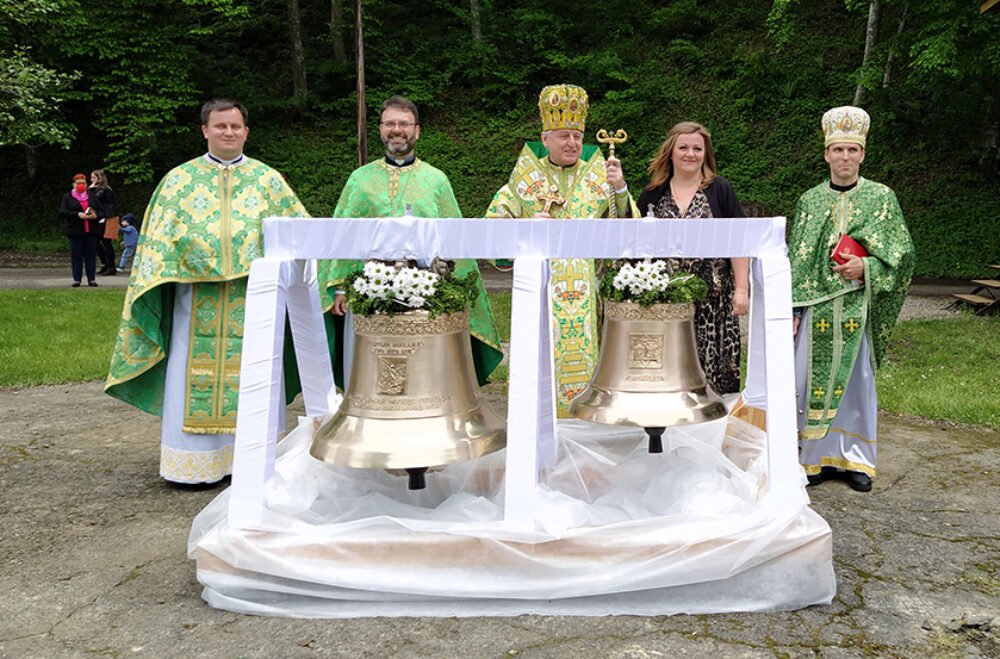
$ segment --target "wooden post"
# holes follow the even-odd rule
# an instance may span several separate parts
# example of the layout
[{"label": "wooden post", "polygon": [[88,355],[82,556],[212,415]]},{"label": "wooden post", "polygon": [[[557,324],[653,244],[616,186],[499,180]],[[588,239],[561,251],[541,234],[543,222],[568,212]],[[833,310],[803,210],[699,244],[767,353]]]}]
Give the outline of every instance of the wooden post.
[{"label": "wooden post", "polygon": [[358,157],[359,167],[367,164],[366,112],[363,39],[363,29],[361,0],[355,0],[355,35],[357,86],[356,90],[357,102],[357,125],[358,147]]}]

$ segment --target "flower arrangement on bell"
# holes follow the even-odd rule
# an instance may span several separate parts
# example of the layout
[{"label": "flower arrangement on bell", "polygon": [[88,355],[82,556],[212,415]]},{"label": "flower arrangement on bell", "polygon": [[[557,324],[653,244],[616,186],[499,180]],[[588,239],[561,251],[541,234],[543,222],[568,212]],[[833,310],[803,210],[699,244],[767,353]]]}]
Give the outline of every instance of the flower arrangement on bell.
[{"label": "flower arrangement on bell", "polygon": [[364,264],[363,269],[347,277],[344,283],[347,305],[353,313],[360,315],[383,314],[391,315],[419,310],[427,311],[431,319],[439,315],[465,311],[471,308],[477,297],[478,273],[472,272],[461,278],[454,277],[454,263],[435,258],[429,269],[417,267],[413,261],[386,262],[382,261],[369,261]]},{"label": "flower arrangement on bell", "polygon": [[370,261],[342,281],[348,307],[352,313],[352,358],[343,398],[336,414],[317,431],[310,449],[311,456],[326,463],[356,468],[384,469],[393,474],[409,474],[409,489],[424,489],[426,471],[457,462],[469,460],[500,450],[506,445],[506,423],[487,405],[478,384],[470,334],[470,317],[481,290],[478,271],[455,277],[455,263],[436,258],[426,268],[413,261]]},{"label": "flower arrangement on bell", "polygon": [[673,272],[673,259],[616,260],[601,277],[600,292],[604,299],[604,319],[600,357],[588,385],[569,405],[570,415],[589,422],[643,427],[648,437],[649,453],[663,453],[662,437],[667,427],[701,423],[722,418],[728,411],[719,396],[709,388],[698,356],[694,325],[695,304],[708,295],[707,282],[690,272]]},{"label": "flower arrangement on bell", "polygon": [[634,302],[643,307],[649,307],[655,304],[668,304],[700,302],[707,296],[708,288],[705,281],[692,273],[684,272],[672,273],[670,265],[665,259],[642,259],[617,261],[602,276],[599,287],[600,293],[604,299],[616,302]]}]

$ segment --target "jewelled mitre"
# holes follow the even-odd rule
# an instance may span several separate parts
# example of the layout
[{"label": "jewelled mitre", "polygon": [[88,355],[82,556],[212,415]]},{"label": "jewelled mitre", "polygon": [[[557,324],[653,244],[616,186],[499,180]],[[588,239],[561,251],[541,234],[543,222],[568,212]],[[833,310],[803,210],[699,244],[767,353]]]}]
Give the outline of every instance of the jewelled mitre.
[{"label": "jewelled mitre", "polygon": [[866,111],[860,108],[851,106],[843,106],[831,109],[824,114],[822,120],[822,125],[825,137],[824,147],[834,143],[854,143],[865,147],[867,134],[870,127],[870,118]]},{"label": "jewelled mitre", "polygon": [[543,131],[569,129],[584,131],[586,118],[589,107],[587,92],[581,87],[573,85],[562,84],[547,86],[540,92],[539,105]]}]

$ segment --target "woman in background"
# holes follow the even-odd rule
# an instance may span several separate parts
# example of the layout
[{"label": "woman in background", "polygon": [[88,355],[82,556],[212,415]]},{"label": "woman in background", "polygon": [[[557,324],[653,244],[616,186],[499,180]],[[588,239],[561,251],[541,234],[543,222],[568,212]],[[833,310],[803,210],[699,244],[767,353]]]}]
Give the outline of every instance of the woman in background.
[{"label": "woman in background", "polygon": [[[716,161],[710,133],[700,123],[682,122],[671,128],[657,154],[651,161],[648,170],[652,179],[638,200],[639,211],[663,218],[704,219],[743,217],[744,213],[729,182],[717,174]],[[674,270],[690,271],[704,279],[708,285],[708,297],[696,306],[694,322],[700,361],[710,387],[719,394],[739,392],[741,343],[738,316],[747,314],[749,306],[749,260],[745,258],[728,259],[686,259],[672,260]]]},{"label": "woman in background", "polygon": [[99,222],[97,214],[91,203],[87,188],[87,180],[84,174],[80,173],[73,176],[73,189],[63,195],[58,214],[66,223],[66,231],[70,244],[71,251],[72,287],[80,287],[83,273],[85,269],[89,286],[95,287],[98,285],[95,279],[95,256],[98,242],[103,232],[103,227]]},{"label": "woman in background", "polygon": [[103,268],[96,274],[103,275],[115,275],[117,271],[117,263],[115,259],[114,241],[118,239],[119,231],[119,221],[113,193],[104,170],[98,169],[91,173],[91,186],[88,191],[91,200],[91,204],[98,216],[98,220],[101,225],[103,234],[97,247],[97,255],[101,262]]}]

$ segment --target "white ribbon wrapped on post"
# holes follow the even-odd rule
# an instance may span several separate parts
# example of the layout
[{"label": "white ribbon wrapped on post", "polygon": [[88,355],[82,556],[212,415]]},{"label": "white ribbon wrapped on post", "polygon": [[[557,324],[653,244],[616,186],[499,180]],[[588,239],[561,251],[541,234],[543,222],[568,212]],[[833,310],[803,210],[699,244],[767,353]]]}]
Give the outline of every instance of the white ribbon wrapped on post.
[{"label": "white ribbon wrapped on post", "polygon": [[265,256],[252,264],[247,293],[246,319],[232,490],[228,518],[232,528],[255,528],[266,510],[265,486],[273,474],[275,444],[278,437],[276,406],[283,404],[279,376],[285,311],[290,320],[308,416],[320,416],[335,411],[337,402],[326,344],[313,259],[418,259],[441,258],[514,259],[513,320],[511,353],[505,521],[515,524],[530,523],[539,466],[554,455],[555,425],[547,286],[547,258],[755,257],[752,275],[751,327],[746,398],[751,405],[768,409],[768,498],[801,489],[797,458],[792,355],[790,270],[786,252],[784,217],[699,220],[618,219],[614,220],[573,219],[547,220],[403,218],[303,219],[271,218],[264,221]]}]

